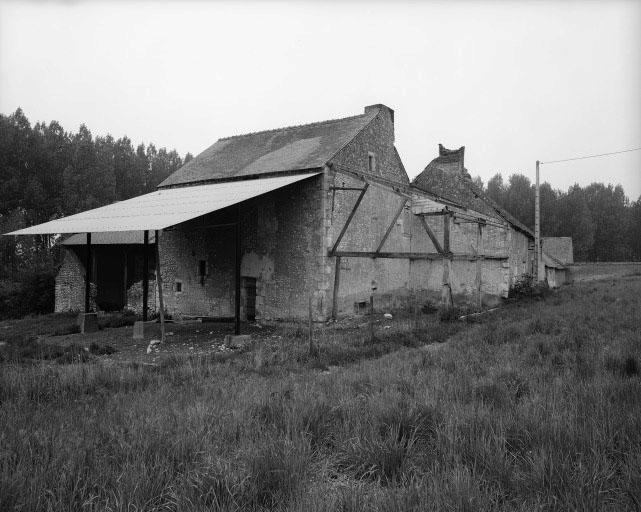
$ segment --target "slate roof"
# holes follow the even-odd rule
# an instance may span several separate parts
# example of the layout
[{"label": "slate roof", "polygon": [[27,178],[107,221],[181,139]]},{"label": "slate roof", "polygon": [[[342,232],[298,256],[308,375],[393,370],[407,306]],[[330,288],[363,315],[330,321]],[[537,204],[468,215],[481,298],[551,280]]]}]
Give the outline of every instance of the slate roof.
[{"label": "slate roof", "polygon": [[283,172],[321,168],[377,115],[378,110],[373,110],[368,113],[350,117],[235,136],[220,139],[170,176],[158,186],[162,187],[205,181],[235,178]]},{"label": "slate roof", "polygon": [[558,269],[565,269],[565,266],[560,261],[549,254],[543,250],[542,253],[542,257],[545,267],[548,267]]},{"label": "slate roof", "polygon": [[543,251],[564,265],[573,264],[573,252],[572,237],[543,237],[542,240]]},{"label": "slate roof", "polygon": [[481,189],[473,183],[467,170],[463,165],[464,146],[457,150],[448,150],[439,144],[439,157],[433,159],[421,173],[411,182],[420,189],[442,197],[469,209],[507,222],[520,231],[533,238],[534,235],[530,229],[494,201]]},{"label": "slate roof", "polygon": [[[143,231],[122,231],[120,232],[100,232],[92,233],[91,241],[92,245],[135,245],[144,243],[144,236]],[[86,233],[78,233],[68,237],[61,242],[62,245],[86,245]],[[152,230],[149,234],[149,243],[155,243],[155,234]]]}]

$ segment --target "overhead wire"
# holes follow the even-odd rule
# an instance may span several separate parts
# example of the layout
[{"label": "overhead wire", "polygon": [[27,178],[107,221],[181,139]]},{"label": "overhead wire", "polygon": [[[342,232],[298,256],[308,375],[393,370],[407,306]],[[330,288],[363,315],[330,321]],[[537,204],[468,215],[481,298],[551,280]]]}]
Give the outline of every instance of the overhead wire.
[{"label": "overhead wire", "polygon": [[641,146],[636,148],[626,149],[613,152],[605,153],[601,154],[589,155],[558,160],[549,161],[543,162],[539,162],[540,165],[558,163],[571,161],[578,160],[600,157],[613,155],[630,152],[641,150]]}]

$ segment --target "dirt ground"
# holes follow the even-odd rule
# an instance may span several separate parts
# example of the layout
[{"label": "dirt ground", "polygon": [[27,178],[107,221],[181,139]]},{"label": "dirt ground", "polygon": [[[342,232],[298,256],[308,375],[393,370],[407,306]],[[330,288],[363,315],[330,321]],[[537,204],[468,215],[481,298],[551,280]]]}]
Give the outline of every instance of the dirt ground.
[{"label": "dirt ground", "polygon": [[[166,323],[166,343],[155,344],[149,352],[150,342],[161,338],[160,324],[154,321],[148,322],[144,325],[144,340],[133,340],[133,326],[108,327],[92,333],[82,334],[78,333],[55,335],[56,331],[63,331],[74,325],[76,320],[75,315],[53,315],[0,322],[0,341],[7,340],[16,335],[37,337],[37,343],[61,346],[79,345],[88,349],[92,345],[113,347],[115,353],[96,356],[105,363],[127,363],[134,362],[153,365],[160,364],[164,359],[191,355],[204,356],[216,353],[232,353],[238,349],[225,346],[225,336],[234,333],[234,324],[230,322],[205,322],[195,321]],[[294,339],[301,343],[308,343],[308,325],[304,323],[284,322],[277,322],[272,324],[242,323],[241,333],[251,335],[252,345],[279,345],[285,338],[290,342]],[[369,316],[352,316],[330,324],[313,324],[314,338],[340,336],[356,331],[369,332]],[[378,313],[374,319],[375,329],[383,331],[394,328],[403,328],[403,322],[407,323],[407,318],[397,317],[390,319]]]}]

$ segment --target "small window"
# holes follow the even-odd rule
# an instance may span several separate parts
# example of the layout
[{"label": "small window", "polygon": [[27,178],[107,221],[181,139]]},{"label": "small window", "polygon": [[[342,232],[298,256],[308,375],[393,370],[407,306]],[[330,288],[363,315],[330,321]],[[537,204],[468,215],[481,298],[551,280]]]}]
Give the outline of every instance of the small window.
[{"label": "small window", "polygon": [[370,152],[368,154],[368,171],[371,175],[372,174],[376,173],[376,158],[374,153]]},{"label": "small window", "polygon": [[207,272],[207,264],[206,260],[200,260],[199,262],[198,273],[200,280],[201,285],[205,283],[204,282]]},{"label": "small window", "polygon": [[175,284],[175,291],[179,293],[182,292],[182,282],[180,281],[176,281]]}]

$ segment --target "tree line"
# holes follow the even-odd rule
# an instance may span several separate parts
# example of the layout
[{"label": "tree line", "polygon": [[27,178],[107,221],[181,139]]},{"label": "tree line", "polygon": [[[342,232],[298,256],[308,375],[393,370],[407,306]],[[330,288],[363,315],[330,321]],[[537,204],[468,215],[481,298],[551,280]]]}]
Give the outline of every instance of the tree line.
[{"label": "tree line", "polygon": [[[126,135],[117,139],[109,135],[94,137],[86,125],[81,125],[77,132],[68,132],[56,121],[31,124],[22,110],[18,108],[13,114],[0,116],[0,234],[101,206],[153,191],[158,184],[192,158],[188,152],[183,159],[174,149],[158,148],[152,143],[135,145]],[[59,249],[51,235],[29,237],[0,237],[0,316],[18,316],[31,312],[45,312],[53,308],[53,280],[60,257]]]},{"label": "tree line", "polygon": [[[635,202],[630,202],[621,185],[594,183],[584,187],[575,184],[566,191],[554,190],[549,183],[540,184],[541,236],[569,236],[573,238],[574,257],[576,261],[641,261],[641,195]],[[533,229],[534,222],[535,187],[528,177],[521,174],[513,174],[505,181],[499,172],[484,186],[479,177],[474,180],[493,200],[508,211],[524,224]]]},{"label": "tree line", "polygon": [[[152,143],[134,145],[127,135],[116,139],[110,135],[93,137],[87,126],[81,125],[77,132],[67,132],[57,121],[39,122],[32,126],[22,110],[18,108],[12,115],[0,115],[0,233],[48,221],[153,191],[157,185],[191,158],[189,152],[184,159],[175,151],[157,147]],[[52,245],[50,237],[35,237],[32,241],[3,239],[3,266],[6,271],[27,262],[37,253],[48,252]]]}]

